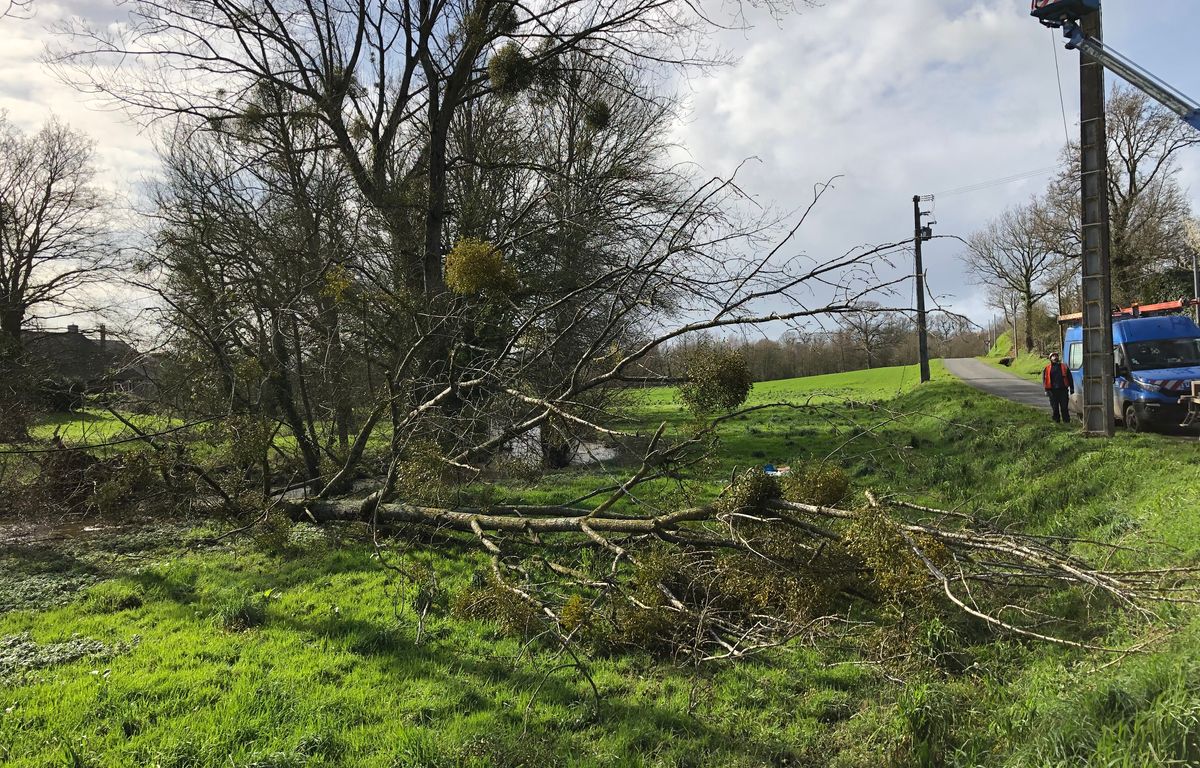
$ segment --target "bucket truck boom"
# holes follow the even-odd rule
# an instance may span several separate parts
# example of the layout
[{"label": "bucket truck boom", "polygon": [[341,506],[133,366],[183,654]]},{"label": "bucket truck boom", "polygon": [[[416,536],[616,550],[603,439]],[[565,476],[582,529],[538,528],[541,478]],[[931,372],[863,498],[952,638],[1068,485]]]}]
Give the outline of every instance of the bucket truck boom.
[{"label": "bucket truck boom", "polygon": [[1062,29],[1067,48],[1084,52],[1130,84],[1145,93],[1176,114],[1196,130],[1200,130],[1200,108],[1195,101],[1102,42],[1084,34],[1078,21],[1086,15],[1100,11],[1100,0],[1032,0],[1031,14],[1039,19],[1044,26]]}]

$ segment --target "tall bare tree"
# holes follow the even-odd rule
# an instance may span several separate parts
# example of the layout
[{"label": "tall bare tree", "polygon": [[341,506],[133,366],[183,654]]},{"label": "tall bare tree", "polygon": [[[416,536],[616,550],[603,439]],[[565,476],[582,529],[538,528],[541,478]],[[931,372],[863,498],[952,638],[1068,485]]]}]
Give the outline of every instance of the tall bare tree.
[{"label": "tall bare tree", "polygon": [[[1179,179],[1179,162],[1185,151],[1200,144],[1200,135],[1145,95],[1128,87],[1114,86],[1109,96],[1106,113],[1109,139],[1108,195],[1111,235],[1111,258],[1114,301],[1123,304],[1179,297],[1190,289],[1190,254],[1185,246],[1185,227],[1192,209]],[[1064,256],[1079,257],[1080,247],[1080,205],[1078,148],[1074,145],[1065,148],[1065,169],[1054,179],[1038,209],[1038,219],[1046,247]]]},{"label": "tall bare tree", "polygon": [[69,309],[80,306],[79,290],[108,276],[108,271],[116,262],[105,219],[106,202],[95,183],[96,170],[93,143],[83,134],[54,119],[34,134],[28,136],[6,122],[0,124],[0,342],[12,350],[21,350],[21,331],[33,313],[42,308]]},{"label": "tall bare tree", "polygon": [[0,408],[7,433],[18,436],[24,433],[23,414],[29,404],[31,382],[27,378],[22,334],[33,317],[47,318],[79,311],[87,306],[86,287],[108,277],[118,261],[105,218],[106,202],[94,182],[96,172],[92,142],[84,135],[53,119],[33,135],[21,132],[0,116],[0,381]]},{"label": "tall bare tree", "polygon": [[1025,319],[1024,347],[1028,352],[1034,349],[1034,334],[1031,320],[1036,304],[1055,289],[1056,268],[1061,257],[1047,248],[1039,227],[1037,201],[1021,206],[1010,208],[985,228],[969,238],[966,262],[977,283],[1007,293],[1019,304]]},{"label": "tall bare tree", "polygon": [[568,53],[641,65],[704,63],[702,32],[712,24],[696,5],[680,0],[558,0],[535,8],[503,0],[455,0],[417,5],[386,0],[337,0],[316,5],[299,0],[214,0],[210,2],[138,0],[130,5],[130,20],[117,32],[74,24],[51,59],[60,73],[83,89],[120,98],[126,105],[155,114],[192,114],[207,119],[243,119],[257,88],[290,94],[289,107],[325,125],[328,144],[341,154],[366,203],[374,208],[387,232],[406,289],[413,293],[441,292],[447,204],[448,149],[456,114],[491,91],[509,96],[551,79],[570,87]]},{"label": "tall bare tree", "polygon": [[897,318],[881,310],[877,302],[866,302],[862,305],[838,316],[838,324],[845,333],[849,342],[855,349],[863,354],[867,369],[875,368],[881,359],[886,360],[892,357],[894,350],[888,348],[897,341]]}]

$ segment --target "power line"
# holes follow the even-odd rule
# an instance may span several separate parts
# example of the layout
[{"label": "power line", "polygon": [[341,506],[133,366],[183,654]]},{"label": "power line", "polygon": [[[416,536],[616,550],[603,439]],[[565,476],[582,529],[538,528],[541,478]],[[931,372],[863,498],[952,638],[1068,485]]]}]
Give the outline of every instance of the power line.
[{"label": "power line", "polygon": [[1066,113],[1065,101],[1061,78],[1061,72],[1059,62],[1059,50],[1057,40],[1057,36],[1054,29],[1049,30],[1052,47],[1060,105],[1061,111],[1066,145],[1070,145],[1071,140]]},{"label": "power line", "polygon": [[1061,168],[1058,165],[1024,172],[977,183],[953,189],[935,193],[935,197],[947,197],[979,191],[1046,175],[1057,171]]}]

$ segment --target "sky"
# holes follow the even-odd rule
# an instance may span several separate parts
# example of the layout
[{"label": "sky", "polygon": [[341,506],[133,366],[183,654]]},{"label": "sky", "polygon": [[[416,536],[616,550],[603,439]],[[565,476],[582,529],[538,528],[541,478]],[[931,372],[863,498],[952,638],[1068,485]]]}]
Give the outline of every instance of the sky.
[{"label": "sky", "polygon": [[[681,95],[689,110],[674,130],[681,152],[708,175],[726,174],[751,157],[739,176],[742,186],[765,206],[791,211],[808,205],[815,184],[837,177],[836,183],[804,225],[792,250],[815,256],[839,254],[857,245],[893,242],[912,236],[912,195],[934,194],[935,234],[967,237],[1007,207],[1025,202],[1045,187],[1067,138],[1078,134],[1078,54],[1063,49],[1059,36],[1030,19],[1026,0],[829,0],[774,18],[764,10],[746,7],[748,28],[720,32],[714,42],[736,62],[680,82]],[[33,18],[0,20],[0,107],[17,126],[32,130],[53,114],[95,137],[106,182],[116,190],[154,178],[156,163],[151,138],[116,110],[100,108],[54,78],[38,61],[52,24],[72,14],[106,20],[117,17],[111,0],[38,0]],[[1104,18],[1106,42],[1185,93],[1200,96],[1200,69],[1187,55],[1200,28],[1200,4],[1192,0],[1106,0]],[[924,245],[930,292],[940,303],[983,323],[992,315],[980,289],[963,269],[961,242],[945,237]],[[1200,153],[1184,154],[1181,178],[1194,202],[1200,189]],[[953,191],[1015,176],[1026,178],[962,193]]]}]

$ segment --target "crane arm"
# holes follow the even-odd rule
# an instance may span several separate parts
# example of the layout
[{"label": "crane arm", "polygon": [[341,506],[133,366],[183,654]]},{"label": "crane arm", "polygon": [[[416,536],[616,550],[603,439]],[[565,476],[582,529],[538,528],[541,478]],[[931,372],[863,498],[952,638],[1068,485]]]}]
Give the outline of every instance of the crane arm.
[{"label": "crane arm", "polygon": [[1181,92],[1098,40],[1084,34],[1079,25],[1073,21],[1064,20],[1062,24],[1063,34],[1068,41],[1067,48],[1080,50],[1093,58],[1106,68],[1145,93],[1176,114],[1196,130],[1200,130],[1200,106]]}]

